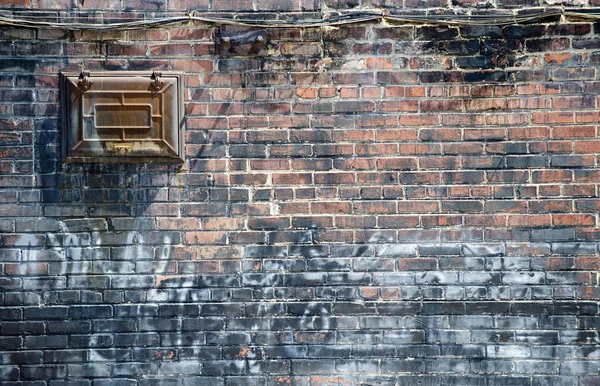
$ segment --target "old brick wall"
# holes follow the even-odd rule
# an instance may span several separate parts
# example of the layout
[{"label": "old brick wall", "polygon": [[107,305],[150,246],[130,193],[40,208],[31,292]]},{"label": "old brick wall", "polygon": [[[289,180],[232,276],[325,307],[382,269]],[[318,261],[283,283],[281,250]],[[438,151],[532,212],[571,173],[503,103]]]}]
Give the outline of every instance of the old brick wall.
[{"label": "old brick wall", "polygon": [[[478,26],[373,22],[339,27],[268,29],[265,48],[245,58],[215,53],[219,26],[193,22],[146,30],[97,32],[0,26],[0,385],[46,386],[335,385],[585,386],[600,385],[598,254],[599,104],[600,26],[592,20],[557,16],[522,24]],[[176,70],[185,72],[186,164],[63,164],[59,158],[58,72],[89,70]],[[12,0],[1,2],[3,16],[106,22],[116,19],[184,15],[191,9],[218,16],[263,19],[320,19],[333,10],[380,10],[408,14],[507,14],[552,4],[529,1],[345,0],[198,0]],[[596,11],[597,0],[581,0],[566,8]],[[246,27],[225,26],[232,32]]]}]

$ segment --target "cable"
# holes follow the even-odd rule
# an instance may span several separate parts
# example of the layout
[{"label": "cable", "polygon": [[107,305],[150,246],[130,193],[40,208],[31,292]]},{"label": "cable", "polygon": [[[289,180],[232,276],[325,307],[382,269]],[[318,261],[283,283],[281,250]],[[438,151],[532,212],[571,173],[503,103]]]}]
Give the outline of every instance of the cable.
[{"label": "cable", "polygon": [[388,21],[415,23],[423,23],[447,25],[504,25],[524,23],[540,20],[554,16],[560,16],[564,13],[560,10],[550,10],[539,12],[535,14],[519,15],[497,15],[435,15],[435,17],[427,16],[417,16],[407,15],[403,16],[395,15],[387,15],[383,17]]},{"label": "cable", "polygon": [[585,20],[600,20],[600,10],[591,10],[590,12],[572,11],[561,9],[551,9],[524,14],[510,15],[410,15],[365,12],[357,12],[334,15],[322,19],[287,21],[283,20],[257,20],[199,16],[194,10],[185,16],[177,16],[149,19],[103,23],[63,22],[55,22],[30,18],[13,18],[5,16],[0,16],[0,26],[9,26],[27,28],[49,28],[76,31],[99,31],[145,29],[194,22],[216,25],[234,25],[267,28],[301,28],[335,26],[384,21],[390,23],[429,24],[453,26],[458,25],[472,25],[491,26],[527,23],[558,16],[573,17]]}]

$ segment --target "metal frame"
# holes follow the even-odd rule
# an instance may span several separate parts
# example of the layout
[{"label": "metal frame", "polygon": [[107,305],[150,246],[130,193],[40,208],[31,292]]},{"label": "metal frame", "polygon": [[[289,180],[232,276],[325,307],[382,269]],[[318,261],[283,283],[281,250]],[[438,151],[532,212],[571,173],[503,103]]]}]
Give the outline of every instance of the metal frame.
[{"label": "metal frame", "polygon": [[[184,91],[183,72],[167,71],[163,72],[137,71],[118,71],[92,72],[82,71],[81,73],[71,72],[59,72],[60,84],[61,154],[62,162],[75,163],[123,163],[156,162],[185,162],[185,156]],[[175,93],[177,109],[177,129],[178,149],[173,149],[178,154],[174,156],[152,156],[131,154],[127,155],[109,155],[99,156],[95,155],[85,156],[76,156],[69,154],[73,149],[69,149],[69,134],[74,130],[83,130],[83,125],[80,121],[79,127],[75,128],[71,127],[69,117],[73,108],[80,108],[70,105],[70,91],[69,80],[76,78],[80,79],[78,86],[79,91],[83,94],[93,87],[94,79],[98,77],[117,78],[130,78],[134,77],[147,78],[149,86],[157,91],[161,89],[163,84],[160,79],[175,78],[177,89]]]}]

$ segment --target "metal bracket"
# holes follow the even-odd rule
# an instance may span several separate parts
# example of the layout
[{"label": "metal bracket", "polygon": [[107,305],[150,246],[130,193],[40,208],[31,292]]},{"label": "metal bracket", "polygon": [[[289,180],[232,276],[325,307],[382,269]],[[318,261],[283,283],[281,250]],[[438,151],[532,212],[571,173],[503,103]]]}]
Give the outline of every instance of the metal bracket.
[{"label": "metal bracket", "polygon": [[162,75],[163,74],[159,71],[154,70],[151,76],[151,77],[153,80],[151,83],[151,87],[152,87],[157,91],[161,90],[164,85],[164,81],[163,83],[160,79]]},{"label": "metal bracket", "polygon": [[77,85],[79,89],[83,92],[84,92],[90,89],[92,84],[94,83],[89,80],[91,76],[90,71],[82,71],[79,77],[79,81]]},{"label": "metal bracket", "polygon": [[248,27],[241,28],[241,27],[227,25],[219,27],[217,31],[216,48],[219,55],[232,57],[233,56],[265,56],[268,54],[267,43],[267,34],[265,30],[256,28]]},{"label": "metal bracket", "polygon": [[221,47],[220,45],[221,50],[221,54],[228,54],[231,46],[231,38],[229,37],[222,37],[221,40]]}]

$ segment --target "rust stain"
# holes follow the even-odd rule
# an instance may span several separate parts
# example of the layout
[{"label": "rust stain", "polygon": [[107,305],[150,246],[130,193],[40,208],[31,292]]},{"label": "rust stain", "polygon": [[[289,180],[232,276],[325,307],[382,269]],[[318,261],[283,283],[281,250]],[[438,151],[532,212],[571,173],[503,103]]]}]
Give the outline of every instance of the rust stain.
[{"label": "rust stain", "polygon": [[155,357],[158,359],[174,359],[175,357],[175,351],[171,351],[173,350],[167,352],[155,351]]},{"label": "rust stain", "polygon": [[348,385],[350,384],[349,380],[338,377],[328,377],[318,376],[315,376],[311,377],[311,384],[314,384],[315,386],[320,385],[324,386],[329,385],[337,384],[338,385]]},{"label": "rust stain", "polygon": [[247,347],[241,349],[238,355],[241,357],[245,357],[250,351],[251,353],[251,348]]},{"label": "rust stain", "polygon": [[159,286],[160,286],[163,281],[176,278],[184,278],[189,276],[183,275],[166,275],[164,276],[157,276],[156,279],[156,285]]},{"label": "rust stain", "polygon": [[286,384],[291,385],[291,379],[288,377],[280,377],[276,379],[276,382],[279,384]]}]

